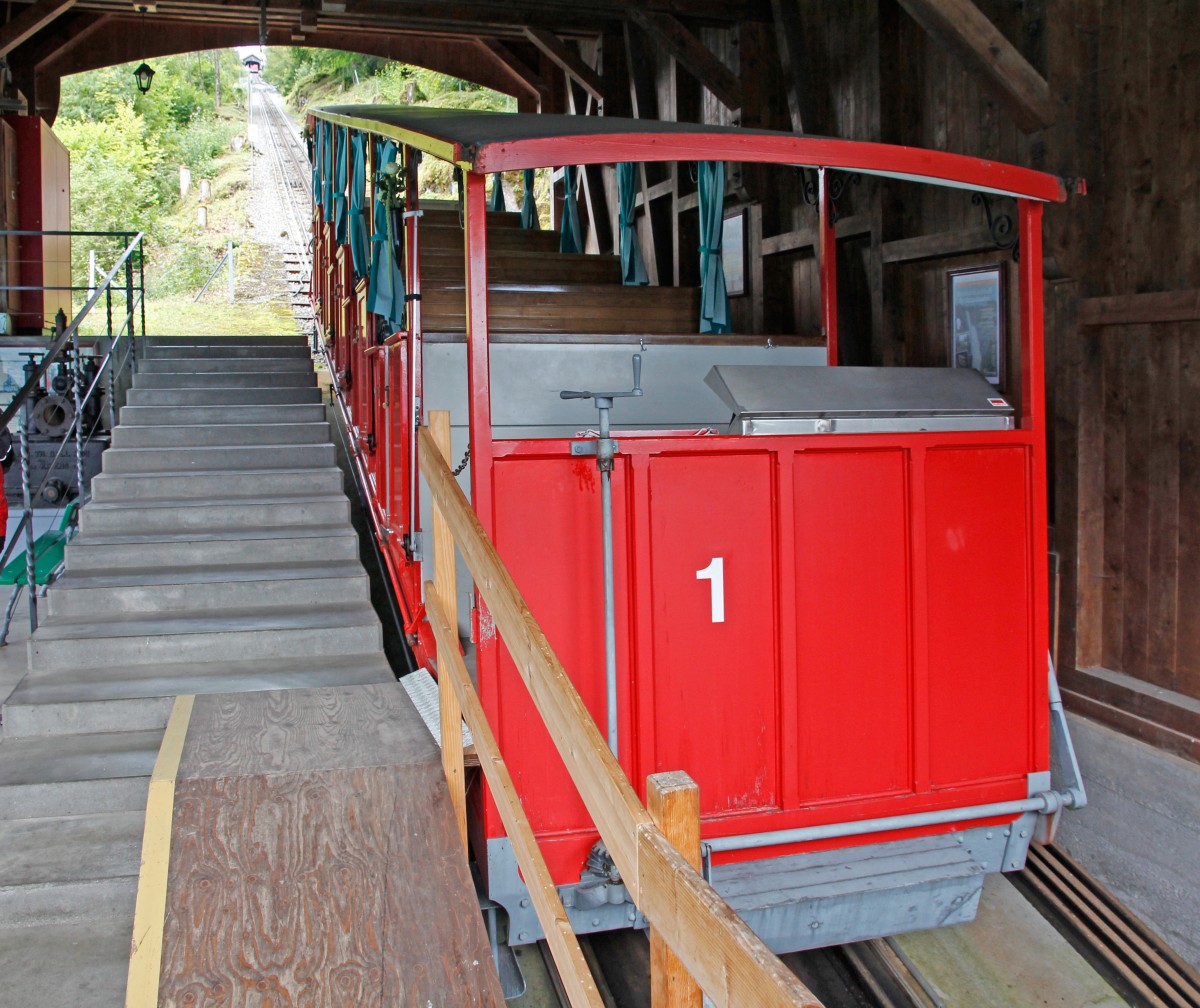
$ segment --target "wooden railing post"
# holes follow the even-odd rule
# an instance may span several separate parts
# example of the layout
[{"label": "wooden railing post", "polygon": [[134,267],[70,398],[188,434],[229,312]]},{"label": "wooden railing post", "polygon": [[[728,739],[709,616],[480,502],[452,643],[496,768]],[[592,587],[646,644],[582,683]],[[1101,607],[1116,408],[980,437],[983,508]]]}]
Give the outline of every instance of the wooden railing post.
[{"label": "wooden railing post", "polygon": [[[698,786],[685,771],[651,774],[647,779],[647,809],[661,831],[692,867],[699,871],[701,866],[699,793]],[[702,1008],[702,990],[651,923],[650,934],[651,956],[651,1008]]]},{"label": "wooden railing post", "polygon": [[[442,674],[443,660],[439,655],[439,676],[440,718],[443,767],[456,817],[465,848],[467,844],[465,781],[462,739],[462,710],[448,675]],[[456,549],[453,535],[436,498],[433,503],[432,530],[433,534],[434,586],[439,603],[453,626],[456,622]],[[450,414],[446,411],[430,411],[428,419],[431,436],[447,465],[451,454]]]}]

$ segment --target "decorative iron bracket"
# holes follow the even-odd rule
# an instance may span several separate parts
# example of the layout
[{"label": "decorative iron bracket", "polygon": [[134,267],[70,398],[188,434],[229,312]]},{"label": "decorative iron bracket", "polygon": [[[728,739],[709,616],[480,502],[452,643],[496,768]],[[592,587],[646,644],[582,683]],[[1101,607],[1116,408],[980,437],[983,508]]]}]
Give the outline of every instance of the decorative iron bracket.
[{"label": "decorative iron bracket", "polygon": [[990,197],[983,193],[976,192],[970,197],[973,204],[982,206],[986,217],[988,231],[996,247],[1001,250],[1011,249],[1013,262],[1020,262],[1019,236],[1012,215],[1007,213],[993,213]]},{"label": "decorative iron bracket", "polygon": [[[861,184],[862,178],[860,173],[835,170],[828,170],[828,186],[832,223],[836,223],[841,217],[838,205],[848,186]],[[813,207],[819,214],[819,182],[817,170],[809,168],[801,168],[803,182],[802,187],[802,195],[805,203]]]}]

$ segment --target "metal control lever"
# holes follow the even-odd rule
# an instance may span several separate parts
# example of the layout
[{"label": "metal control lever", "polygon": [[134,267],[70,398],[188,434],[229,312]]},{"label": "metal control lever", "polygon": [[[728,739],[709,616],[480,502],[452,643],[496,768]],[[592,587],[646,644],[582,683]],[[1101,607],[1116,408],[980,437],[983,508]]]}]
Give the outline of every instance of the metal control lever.
[{"label": "metal control lever", "polygon": [[633,374],[633,388],[627,391],[613,392],[601,392],[566,390],[560,391],[560,398],[565,400],[574,399],[594,399],[598,410],[602,411],[602,422],[604,419],[603,412],[613,407],[612,399],[626,397],[639,397],[644,394],[641,384],[641,371],[642,361],[640,353],[635,353],[632,358]]},{"label": "metal control lever", "polygon": [[593,441],[576,441],[571,444],[571,455],[595,455],[601,476],[602,539],[603,557],[606,677],[608,743],[613,756],[618,756],[615,621],[615,602],[611,488],[611,475],[619,443],[610,437],[609,414],[617,398],[642,396],[641,379],[641,355],[635,353],[632,360],[633,372],[633,386],[631,390],[616,392],[601,392],[566,390],[560,391],[560,399],[593,399],[599,414],[598,437]]}]

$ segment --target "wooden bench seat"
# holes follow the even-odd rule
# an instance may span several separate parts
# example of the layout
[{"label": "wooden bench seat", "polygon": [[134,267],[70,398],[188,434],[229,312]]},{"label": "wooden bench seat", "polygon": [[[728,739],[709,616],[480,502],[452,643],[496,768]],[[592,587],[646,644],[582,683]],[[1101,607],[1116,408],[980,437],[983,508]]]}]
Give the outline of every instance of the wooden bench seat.
[{"label": "wooden bench seat", "polygon": [[[699,290],[695,288],[649,287],[628,287],[617,285],[519,285],[496,284],[489,288],[489,330],[493,332],[607,332],[678,333],[698,330],[699,316]],[[423,327],[428,331],[465,329],[465,292],[460,288],[434,288],[423,293]]]},{"label": "wooden bench seat", "polygon": [[[606,255],[564,254],[557,251],[537,251],[518,249],[498,249],[491,246],[488,257],[488,273],[490,282],[503,282],[591,284],[619,284],[621,279],[619,257]],[[450,284],[460,287],[464,281],[464,258],[461,244],[454,249],[422,247],[421,270],[423,283],[430,285]]]},{"label": "wooden bench seat", "polygon": [[[421,223],[424,225],[460,227],[460,211],[457,203],[445,202],[431,205],[429,201],[422,201],[420,208],[422,213]],[[489,211],[487,213],[487,222],[489,231],[494,228],[503,228],[520,229],[521,216],[519,212],[507,211]]]},{"label": "wooden bench seat", "polygon": [[[504,227],[488,229],[489,252],[494,249],[509,250],[522,250],[558,253],[560,238],[557,232]],[[422,222],[419,233],[423,252],[432,249],[455,251],[461,256],[464,248],[464,233],[457,223],[437,224]]]}]

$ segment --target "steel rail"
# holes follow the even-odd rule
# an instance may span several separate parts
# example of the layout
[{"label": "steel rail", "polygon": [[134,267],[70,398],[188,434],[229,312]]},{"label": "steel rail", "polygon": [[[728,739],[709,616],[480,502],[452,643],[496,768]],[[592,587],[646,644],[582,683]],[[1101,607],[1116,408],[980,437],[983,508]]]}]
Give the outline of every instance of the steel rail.
[{"label": "steel rail", "polygon": [[263,113],[259,125],[264,139],[269,147],[269,161],[276,189],[282,196],[293,244],[301,259],[302,266],[311,275],[311,264],[306,244],[300,238],[307,230],[311,197],[308,181],[311,170],[306,152],[302,150],[293,126],[274,99],[275,93],[262,85],[251,88],[250,101],[252,123],[255,109]]},{"label": "steel rail", "polygon": [[[948,1008],[905,957],[895,952],[886,938],[783,954],[780,958],[824,1004],[858,1008]],[[626,930],[579,936],[580,944],[606,1008],[651,1008],[650,960],[649,945],[644,931]],[[537,942],[551,995],[562,1008],[568,1004],[544,942]],[[545,985],[534,981],[539,990]]]},{"label": "steel rail", "polygon": [[1055,846],[1031,846],[1024,871],[1008,876],[1025,896],[1077,950],[1134,1008],[1196,1008],[1200,1003],[1200,976],[1169,945],[1066,853]]}]

